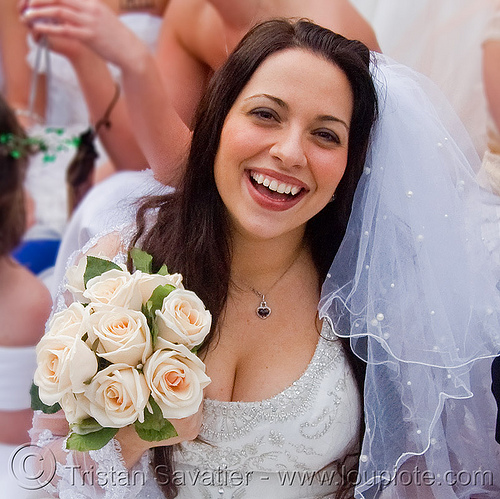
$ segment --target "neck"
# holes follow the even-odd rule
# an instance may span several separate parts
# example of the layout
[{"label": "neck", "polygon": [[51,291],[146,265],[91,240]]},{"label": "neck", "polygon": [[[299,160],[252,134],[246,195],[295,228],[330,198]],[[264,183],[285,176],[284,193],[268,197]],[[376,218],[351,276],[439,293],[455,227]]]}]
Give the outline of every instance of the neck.
[{"label": "neck", "polygon": [[245,289],[252,288],[264,294],[286,273],[293,268],[307,251],[302,232],[300,235],[295,234],[285,235],[279,238],[268,240],[248,240],[237,236],[233,238],[233,254],[231,268],[231,277],[235,285],[239,288]]},{"label": "neck", "polygon": [[18,266],[17,262],[9,256],[0,256],[0,274],[2,274],[5,272],[9,271],[14,268],[17,268]]}]

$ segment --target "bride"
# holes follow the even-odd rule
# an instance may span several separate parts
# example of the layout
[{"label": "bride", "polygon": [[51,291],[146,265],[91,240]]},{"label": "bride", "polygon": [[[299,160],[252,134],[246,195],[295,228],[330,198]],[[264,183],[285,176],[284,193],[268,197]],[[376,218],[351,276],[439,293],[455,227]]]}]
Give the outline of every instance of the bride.
[{"label": "bride", "polygon": [[[35,417],[33,437],[37,443],[49,445],[62,465],[54,485],[62,497],[199,497],[271,497],[276,498],[351,497],[356,484],[356,497],[462,497],[469,492],[480,492],[494,498],[499,492],[488,483],[401,483],[400,473],[415,469],[439,476],[446,470],[498,469],[498,459],[488,444],[491,401],[476,383],[478,360],[496,354],[494,333],[498,328],[498,302],[491,276],[484,273],[484,250],[473,226],[465,226],[465,202],[475,189],[467,158],[446,135],[430,104],[419,93],[410,73],[398,75],[399,66],[380,59],[380,68],[370,66],[370,53],[364,45],[305,21],[267,21],[251,30],[212,81],[200,105],[184,179],[176,192],[147,200],[139,211],[136,235],[115,234],[100,240],[92,250],[123,260],[128,247],[137,243],[154,257],[154,264],[183,274],[186,286],[196,292],[212,312],[214,328],[200,352],[211,378],[201,412],[183,420],[171,420],[179,436],[154,444],[142,441],[131,427],[123,428],[108,446],[85,455],[64,451],[59,438],[67,433],[61,414],[59,424],[46,416]],[[96,472],[104,476],[128,469],[144,470],[145,485],[83,479]],[[408,154],[416,117],[429,120],[419,123],[418,149]],[[238,480],[216,481],[217,474],[227,472]],[[210,481],[193,479],[200,474],[216,477]],[[374,131],[378,102],[383,107]],[[484,417],[471,418],[479,406]]]}]

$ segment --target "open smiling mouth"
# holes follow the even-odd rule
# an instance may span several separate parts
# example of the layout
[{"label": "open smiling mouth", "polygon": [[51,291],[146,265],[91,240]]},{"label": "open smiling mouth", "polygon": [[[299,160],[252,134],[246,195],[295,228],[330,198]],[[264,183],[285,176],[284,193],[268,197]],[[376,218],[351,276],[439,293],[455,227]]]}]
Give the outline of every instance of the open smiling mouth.
[{"label": "open smiling mouth", "polygon": [[282,182],[261,173],[250,171],[249,176],[251,182],[255,189],[261,194],[273,200],[284,202],[298,200],[307,191],[302,187],[285,182]]}]

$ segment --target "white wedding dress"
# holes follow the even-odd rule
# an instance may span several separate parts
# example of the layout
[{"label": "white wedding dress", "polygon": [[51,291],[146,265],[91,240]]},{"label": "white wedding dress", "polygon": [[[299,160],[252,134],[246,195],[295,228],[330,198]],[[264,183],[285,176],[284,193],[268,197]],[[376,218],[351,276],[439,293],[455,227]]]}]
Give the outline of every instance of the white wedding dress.
[{"label": "white wedding dress", "polygon": [[[325,321],[315,352],[308,366],[300,378],[274,397],[258,402],[225,402],[207,399],[204,403],[202,427],[199,436],[200,440],[186,442],[174,447],[174,482],[178,485],[179,499],[202,498],[260,498],[287,499],[332,497],[343,480],[340,474],[342,467],[349,469],[349,455],[353,454],[356,463],[361,417],[361,405],[355,381],[339,341],[334,335],[329,324]],[[113,440],[100,450],[89,452],[90,458],[82,465],[81,457],[68,451],[66,463],[59,463],[57,474],[60,478],[57,489],[51,485],[46,486],[47,492],[57,493],[61,499],[100,498],[144,498],[159,499],[164,497],[149,467],[147,453],[134,469],[127,471],[122,462],[119,445]],[[37,444],[46,445],[53,437],[49,430],[43,430],[37,437]],[[79,473],[90,470],[90,474]]]},{"label": "white wedding dress", "polygon": [[[0,346],[0,411],[18,411],[30,408],[30,398],[29,393],[33,374],[36,368],[35,346],[17,347],[8,347]],[[10,465],[17,460],[13,457],[18,446],[0,442],[0,484],[0,488],[3,497],[20,499],[27,498],[43,497],[42,492],[38,491],[29,492],[21,487],[13,473],[8,472],[14,468]],[[15,377],[11,374],[15,372]]]}]

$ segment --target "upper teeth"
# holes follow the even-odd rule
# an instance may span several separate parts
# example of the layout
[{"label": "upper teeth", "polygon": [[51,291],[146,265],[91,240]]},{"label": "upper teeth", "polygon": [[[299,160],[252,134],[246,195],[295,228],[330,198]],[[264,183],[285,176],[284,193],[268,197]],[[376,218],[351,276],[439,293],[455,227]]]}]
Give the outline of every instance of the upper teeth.
[{"label": "upper teeth", "polygon": [[276,192],[281,193],[290,194],[294,196],[300,192],[301,188],[293,185],[284,183],[280,183],[275,179],[270,178],[260,173],[252,172],[251,176],[258,184],[262,184],[269,189]]}]

